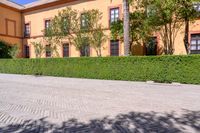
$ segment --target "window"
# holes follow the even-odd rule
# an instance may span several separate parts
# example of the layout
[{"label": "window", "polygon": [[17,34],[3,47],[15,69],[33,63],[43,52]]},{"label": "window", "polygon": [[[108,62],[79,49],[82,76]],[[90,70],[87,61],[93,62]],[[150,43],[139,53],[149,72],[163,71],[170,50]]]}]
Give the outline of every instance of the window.
[{"label": "window", "polygon": [[110,10],[110,23],[111,23],[115,22],[119,20],[119,8],[113,8],[111,9]]},{"label": "window", "polygon": [[51,57],[51,46],[50,45],[46,45],[46,57]]},{"label": "window", "polygon": [[148,17],[155,16],[156,14],[156,8],[152,5],[148,5],[147,8],[146,12]]},{"label": "window", "polygon": [[69,57],[69,44],[63,44],[63,57]]},{"label": "window", "polygon": [[30,49],[28,45],[24,45],[24,57],[26,58],[30,58]]},{"label": "window", "polygon": [[151,37],[146,45],[146,55],[157,55],[157,37],[152,37],[152,39]]},{"label": "window", "polygon": [[192,34],[191,37],[191,42],[190,46],[191,54],[200,54],[200,34]]},{"label": "window", "polygon": [[17,32],[16,27],[16,21],[15,20],[5,19],[6,21],[6,35],[12,36],[16,36]]},{"label": "window", "polygon": [[69,31],[68,27],[69,29],[69,24],[67,20],[67,17],[63,17],[62,19],[63,23],[61,28],[62,28],[63,31],[62,31],[66,36]]},{"label": "window", "polygon": [[116,41],[112,40],[110,43],[110,55],[113,56],[119,56],[119,42],[117,39]]},{"label": "window", "polygon": [[26,24],[25,25],[25,31],[24,36],[26,37],[30,37],[30,24],[28,23]]},{"label": "window", "polygon": [[81,26],[82,28],[86,28],[88,24],[87,23],[87,19],[86,14],[81,14]]},{"label": "window", "polygon": [[45,29],[49,28],[51,20],[45,20]]},{"label": "window", "polygon": [[84,44],[86,45],[83,45],[80,51],[82,57],[83,56],[88,56],[86,57],[90,56],[90,46],[88,44]]},{"label": "window", "polygon": [[195,3],[194,6],[195,10],[199,11],[200,13],[200,3]]}]

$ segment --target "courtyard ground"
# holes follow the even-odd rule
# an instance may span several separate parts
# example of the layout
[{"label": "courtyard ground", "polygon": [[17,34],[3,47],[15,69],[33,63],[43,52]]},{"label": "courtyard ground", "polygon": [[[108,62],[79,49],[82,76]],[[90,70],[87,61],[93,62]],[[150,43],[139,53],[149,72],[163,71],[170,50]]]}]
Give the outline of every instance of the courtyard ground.
[{"label": "courtyard ground", "polygon": [[200,132],[200,86],[196,85],[168,84],[145,83],[141,82],[115,81],[81,79],[68,78],[46,77],[16,75],[0,74],[0,133],[26,132],[41,133],[46,132],[65,133],[74,133],[78,132],[83,133],[87,132],[92,133],[130,133],[134,132],[139,133],[147,133],[151,132],[160,133],[177,133],[181,132],[192,133],[196,133]]}]

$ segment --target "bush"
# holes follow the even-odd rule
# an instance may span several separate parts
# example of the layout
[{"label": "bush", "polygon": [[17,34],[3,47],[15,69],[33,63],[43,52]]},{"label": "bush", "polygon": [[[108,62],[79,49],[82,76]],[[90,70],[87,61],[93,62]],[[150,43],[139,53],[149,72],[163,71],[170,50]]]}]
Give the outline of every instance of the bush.
[{"label": "bush", "polygon": [[19,53],[19,48],[17,44],[14,44],[14,45],[10,47],[9,51],[9,55],[13,58],[17,58],[17,57]]},{"label": "bush", "polygon": [[193,56],[169,56],[147,57],[116,57],[94,58],[66,58],[44,59],[6,59],[0,60],[0,72],[3,73],[21,74],[40,75],[52,76],[67,77],[81,78],[102,79],[117,80],[140,81],[145,81],[150,80],[158,82],[168,82],[166,83],[175,82],[196,84],[200,84],[200,73],[199,75],[200,67],[200,55],[195,55]]},{"label": "bush", "polygon": [[17,56],[19,53],[19,48],[17,44],[11,44],[6,42],[2,40],[0,40],[0,58],[17,58]]},{"label": "bush", "polygon": [[0,41],[0,58],[11,58],[11,56],[9,54],[9,50],[11,49],[10,44],[7,43],[1,40]]}]

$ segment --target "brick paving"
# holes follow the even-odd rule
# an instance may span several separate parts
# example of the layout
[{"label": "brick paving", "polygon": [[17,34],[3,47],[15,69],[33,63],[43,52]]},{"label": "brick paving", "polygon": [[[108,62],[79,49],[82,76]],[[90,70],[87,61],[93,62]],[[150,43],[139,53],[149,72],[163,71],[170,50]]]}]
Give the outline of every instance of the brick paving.
[{"label": "brick paving", "polygon": [[184,132],[189,133],[194,132],[200,132],[200,86],[196,85],[181,85],[177,84],[173,85],[167,84],[160,84],[136,82],[118,81],[93,80],[85,79],[62,78],[50,77],[40,77],[30,76],[14,75],[0,74],[0,132],[4,133],[11,132],[22,133],[27,132],[40,133],[47,132],[60,133],[64,132],[69,133],[84,133],[88,132],[95,133],[119,133],[133,133],[144,133],[148,132],[169,133],[167,132],[175,133]]}]

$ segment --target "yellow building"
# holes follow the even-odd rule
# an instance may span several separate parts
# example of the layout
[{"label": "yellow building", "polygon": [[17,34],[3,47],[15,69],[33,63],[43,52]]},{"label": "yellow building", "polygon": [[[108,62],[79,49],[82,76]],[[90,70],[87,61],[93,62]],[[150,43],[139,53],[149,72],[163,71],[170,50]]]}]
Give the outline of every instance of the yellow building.
[{"label": "yellow building", "polygon": [[[84,10],[96,9],[100,10],[103,14],[102,23],[106,30],[105,33],[110,37],[110,31],[109,29],[110,21],[123,17],[123,5],[122,7],[123,0],[61,0],[41,0],[25,5],[20,5],[11,2],[7,0],[0,0],[0,39],[7,41],[11,43],[16,43],[20,45],[21,51],[21,56],[29,58],[35,58],[34,48],[30,43],[44,40],[43,39],[43,31],[49,24],[52,18],[57,15],[58,11],[63,9],[67,7],[78,10],[80,13]],[[124,50],[123,42],[117,41],[112,41],[109,39],[102,45],[102,56],[123,56]],[[163,53],[163,46],[160,35],[158,34],[154,36],[154,39],[157,44],[154,50],[149,52],[145,46],[135,46],[133,51],[135,55],[140,55],[155,54],[159,55]],[[190,41],[192,45],[191,50],[194,50],[196,52],[200,51],[200,20],[198,20],[190,26]],[[79,57],[81,52],[76,50],[75,46],[66,41],[63,41],[63,45],[59,49],[59,53],[60,57]],[[183,42],[184,33],[182,29],[178,35],[175,44],[175,50],[174,54],[179,55],[186,54]],[[88,49],[88,54],[93,57],[97,56],[95,50],[91,47],[89,51]],[[50,57],[51,55],[50,51],[47,50],[42,57]]]}]

